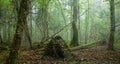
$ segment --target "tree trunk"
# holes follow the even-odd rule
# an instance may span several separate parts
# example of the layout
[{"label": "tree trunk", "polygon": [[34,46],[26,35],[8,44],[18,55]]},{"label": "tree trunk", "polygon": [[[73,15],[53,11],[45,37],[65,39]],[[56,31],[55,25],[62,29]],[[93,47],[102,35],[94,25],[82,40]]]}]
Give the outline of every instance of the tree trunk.
[{"label": "tree trunk", "polygon": [[86,18],[85,22],[86,20],[85,32],[85,44],[87,44],[88,40],[88,31],[89,19],[89,0],[88,1],[88,10],[86,14]]},{"label": "tree trunk", "polygon": [[[3,43],[1,33],[1,25],[0,28],[0,43]],[[2,15],[2,11],[0,7],[0,23],[1,21]]]},{"label": "tree trunk", "polygon": [[78,6],[77,8],[78,4],[78,0],[74,0],[73,3],[73,18],[72,27],[73,35],[72,33],[73,36],[71,42],[71,46],[77,46],[78,44],[78,31],[76,26],[77,18]]},{"label": "tree trunk", "polygon": [[43,0],[42,4],[41,2],[42,6],[42,14],[41,12],[42,16],[42,20],[41,20],[43,24],[42,23],[43,30],[43,34],[42,41],[46,40],[49,36],[48,21],[48,6],[49,0]]},{"label": "tree trunk", "polygon": [[18,18],[16,30],[14,37],[14,38],[11,49],[9,55],[7,62],[7,64],[18,64],[18,56],[19,50],[21,43],[22,36],[24,28],[25,23],[26,24],[28,12],[29,11],[28,8],[29,10],[28,5],[29,7],[28,3],[29,5],[29,0],[21,0],[20,5],[20,7],[18,11],[18,17],[16,18]]},{"label": "tree trunk", "polygon": [[111,23],[110,27],[111,25],[110,30],[109,41],[108,46],[108,50],[114,50],[114,38],[115,26],[115,11],[114,0],[110,0],[110,25]]},{"label": "tree trunk", "polygon": [[88,40],[88,13],[86,13],[86,21],[85,32],[85,44],[87,44]]},{"label": "tree trunk", "polygon": [[1,32],[0,35],[0,43],[3,43],[1,35]]},{"label": "tree trunk", "polygon": [[[78,40],[81,44],[81,21],[80,23],[81,19],[80,15],[78,15],[78,30],[79,34],[78,32],[78,39],[80,40]],[[80,5],[78,8],[78,14],[80,14]]]},{"label": "tree trunk", "polygon": [[[25,35],[27,39],[30,46],[30,47],[27,49],[32,48],[32,42],[29,29],[28,30],[28,26],[26,22],[25,29],[24,28],[25,32]],[[27,42],[26,41],[26,43],[27,43]]]}]

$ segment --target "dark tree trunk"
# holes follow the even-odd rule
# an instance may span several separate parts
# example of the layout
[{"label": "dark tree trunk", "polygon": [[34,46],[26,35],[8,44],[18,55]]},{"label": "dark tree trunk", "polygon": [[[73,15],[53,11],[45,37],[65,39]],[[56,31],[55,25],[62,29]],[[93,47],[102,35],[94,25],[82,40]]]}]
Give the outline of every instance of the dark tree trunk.
[{"label": "dark tree trunk", "polygon": [[3,43],[3,41],[0,33],[0,43]]},{"label": "dark tree trunk", "polygon": [[115,26],[115,11],[114,0],[110,0],[110,23],[111,25],[110,30],[109,41],[108,46],[108,50],[114,50],[114,38]]},{"label": "dark tree trunk", "polygon": [[78,1],[76,0],[74,0],[73,3],[73,16],[72,29],[73,32],[71,33],[73,33],[72,36],[73,34],[71,42],[71,46],[77,46],[78,44],[78,31],[76,26],[77,18],[78,6],[77,8],[78,4],[77,6]]},{"label": "dark tree trunk", "polygon": [[14,37],[14,38],[11,49],[9,55],[7,62],[7,64],[18,64],[18,54],[21,43],[22,36],[24,28],[25,25],[27,20],[28,11],[29,7],[28,9],[29,4],[28,6],[29,2],[29,0],[21,0],[20,5],[20,7],[18,11],[18,17],[16,18],[18,18],[16,30]]},{"label": "dark tree trunk", "polygon": [[[0,28],[0,43],[3,43],[1,33],[1,25]],[[0,23],[1,21],[2,15],[2,11],[0,7]]]}]

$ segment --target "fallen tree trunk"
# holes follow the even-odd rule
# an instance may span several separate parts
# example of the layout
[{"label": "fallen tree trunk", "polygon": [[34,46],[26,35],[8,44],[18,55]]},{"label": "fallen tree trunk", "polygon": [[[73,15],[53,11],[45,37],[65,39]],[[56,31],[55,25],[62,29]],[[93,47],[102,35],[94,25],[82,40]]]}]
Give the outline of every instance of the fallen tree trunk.
[{"label": "fallen tree trunk", "polygon": [[91,48],[95,46],[102,46],[106,45],[106,41],[99,41],[97,42],[83,46],[80,46],[72,48],[71,51],[75,51],[83,49],[87,49]]}]

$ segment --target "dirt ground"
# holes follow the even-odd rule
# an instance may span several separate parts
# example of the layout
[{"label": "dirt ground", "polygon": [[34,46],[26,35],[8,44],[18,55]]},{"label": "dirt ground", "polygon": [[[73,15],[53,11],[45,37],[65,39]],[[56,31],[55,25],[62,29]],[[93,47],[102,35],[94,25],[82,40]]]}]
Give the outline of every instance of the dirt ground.
[{"label": "dirt ground", "polygon": [[70,54],[70,52],[66,54],[66,58],[62,59],[56,59],[51,57],[45,56],[43,56],[43,51],[41,51],[41,49],[32,50],[26,51],[21,51],[20,53],[19,64],[120,64],[120,50],[110,51],[106,50],[106,48],[102,47],[98,47],[100,48],[89,49],[85,49],[74,51],[73,50]]}]

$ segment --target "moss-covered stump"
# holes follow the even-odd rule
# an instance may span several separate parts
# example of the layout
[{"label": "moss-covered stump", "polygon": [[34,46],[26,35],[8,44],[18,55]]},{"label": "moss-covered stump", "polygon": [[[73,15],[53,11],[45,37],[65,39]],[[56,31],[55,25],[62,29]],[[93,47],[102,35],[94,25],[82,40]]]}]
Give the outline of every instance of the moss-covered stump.
[{"label": "moss-covered stump", "polygon": [[48,43],[46,48],[45,51],[45,55],[50,56],[56,58],[64,58],[65,57],[64,52],[64,50],[63,50],[65,46],[64,43],[64,41],[61,36],[57,36],[53,38],[52,38],[49,43]]}]

